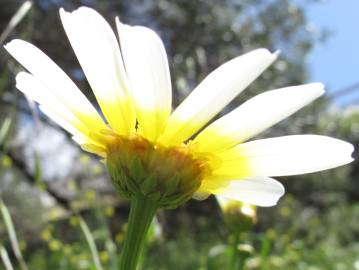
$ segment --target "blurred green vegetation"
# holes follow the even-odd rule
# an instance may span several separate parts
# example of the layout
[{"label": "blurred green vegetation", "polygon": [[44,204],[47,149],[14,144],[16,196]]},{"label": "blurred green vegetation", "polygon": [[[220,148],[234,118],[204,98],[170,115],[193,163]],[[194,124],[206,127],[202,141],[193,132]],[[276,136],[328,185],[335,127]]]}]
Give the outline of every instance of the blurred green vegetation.
[{"label": "blurred green vegetation", "polygon": [[[104,167],[95,157],[82,153],[66,133],[42,116],[33,104],[16,91],[14,77],[21,68],[1,49],[0,57],[0,196],[6,205],[14,223],[17,240],[9,236],[8,223],[0,221],[0,254],[3,263],[8,258],[14,269],[116,269],[117,259],[126,229],[128,203],[117,198],[110,184]],[[169,58],[174,88],[174,105],[178,104],[211,70],[233,57],[258,47],[281,50],[281,58],[228,107],[227,111],[257,93],[267,90],[307,82],[308,76],[304,60],[314,45],[326,38],[325,31],[313,32],[306,19],[304,7],[314,1],[267,0],[183,0],[175,1],[165,0],[99,1],[36,0],[29,12],[9,34],[6,41],[15,38],[26,39],[42,49],[62,67],[94,102],[94,98],[65,36],[58,15],[59,6],[70,10],[82,5],[94,7],[114,25],[114,18],[117,14],[125,23],[146,25],[156,30],[164,40]],[[288,192],[276,207],[258,210],[258,222],[251,230],[240,235],[238,255],[248,254],[249,258],[242,261],[245,269],[307,269],[311,270],[328,269],[359,269],[359,169],[358,160],[348,166],[325,172],[282,179]],[[159,213],[151,231],[141,263],[141,269],[209,269],[231,269],[234,233],[227,228],[214,197],[202,202],[191,201],[178,209]],[[288,134],[311,133],[333,136],[352,142],[357,148],[359,140],[359,107],[334,108],[329,99],[323,98],[261,135],[266,137]],[[23,2],[19,0],[0,0],[0,33],[4,30]],[[9,265],[0,263],[0,269],[11,269]]]}]

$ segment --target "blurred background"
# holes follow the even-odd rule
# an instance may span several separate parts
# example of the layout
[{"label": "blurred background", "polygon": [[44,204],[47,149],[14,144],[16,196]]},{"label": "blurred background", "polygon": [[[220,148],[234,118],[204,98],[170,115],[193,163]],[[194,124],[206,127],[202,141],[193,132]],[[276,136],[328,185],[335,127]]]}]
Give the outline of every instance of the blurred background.
[{"label": "blurred background", "polygon": [[[42,49],[69,75],[94,103],[96,102],[66,37],[59,19],[58,11],[61,6],[70,11],[82,5],[93,7],[106,17],[113,27],[115,15],[126,23],[144,25],[155,29],[164,41],[168,55],[172,78],[175,106],[212,70],[229,59],[259,47],[282,51],[279,60],[229,106],[223,113],[227,112],[251,97],[266,90],[320,80],[327,85],[327,95],[259,136],[262,137],[307,133],[328,135],[349,141],[358,148],[359,138],[359,22],[359,2],[355,0],[337,1],[301,0],[125,0],[121,1],[109,0],[37,0],[31,3],[18,0],[0,0],[0,46],[14,38],[25,39]],[[0,52],[0,220],[0,269],[117,269],[117,256],[123,240],[128,212],[128,202],[118,199],[112,187],[104,165],[95,157],[83,152],[64,131],[42,115],[33,103],[16,90],[14,77],[21,68],[1,47]],[[175,210],[160,212],[152,228],[142,260],[142,269],[309,269],[359,270],[359,165],[356,161],[347,166],[321,173],[278,179],[285,185],[287,192],[276,207],[256,209],[250,214],[242,209],[233,212],[245,226],[238,232],[225,217],[214,197],[200,203],[193,200]],[[236,251],[241,261],[234,267],[231,261]],[[242,245],[233,247],[237,240]]]}]

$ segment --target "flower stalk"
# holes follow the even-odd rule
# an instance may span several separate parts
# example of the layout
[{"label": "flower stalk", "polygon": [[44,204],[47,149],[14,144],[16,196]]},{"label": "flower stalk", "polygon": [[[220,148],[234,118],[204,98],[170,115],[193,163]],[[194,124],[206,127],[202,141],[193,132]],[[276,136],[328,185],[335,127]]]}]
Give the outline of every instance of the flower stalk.
[{"label": "flower stalk", "polygon": [[158,209],[158,203],[141,194],[136,194],[131,200],[131,206],[126,236],[125,235],[124,245],[121,253],[119,270],[135,270],[139,260],[145,241],[147,233],[157,209]]},{"label": "flower stalk", "polygon": [[240,233],[241,232],[237,231],[234,233],[234,237],[232,245],[231,265],[231,269],[238,269],[236,266],[238,262],[238,257],[239,253],[238,248],[240,237]]}]

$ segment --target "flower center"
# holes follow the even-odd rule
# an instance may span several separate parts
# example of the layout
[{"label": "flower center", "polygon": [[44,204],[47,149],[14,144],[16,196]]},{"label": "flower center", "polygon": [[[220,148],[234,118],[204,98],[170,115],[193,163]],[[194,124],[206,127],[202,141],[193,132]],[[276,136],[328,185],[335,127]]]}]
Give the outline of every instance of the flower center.
[{"label": "flower center", "polygon": [[208,158],[196,152],[188,145],[183,145],[172,147],[165,147],[161,145],[152,143],[139,135],[134,134],[127,138],[114,134],[107,136],[106,151],[106,160],[111,177],[120,194],[129,198],[137,194],[142,194],[158,202],[161,207],[171,208],[175,207],[191,198],[195,191],[199,188],[204,177],[209,174],[211,170],[209,165]]}]

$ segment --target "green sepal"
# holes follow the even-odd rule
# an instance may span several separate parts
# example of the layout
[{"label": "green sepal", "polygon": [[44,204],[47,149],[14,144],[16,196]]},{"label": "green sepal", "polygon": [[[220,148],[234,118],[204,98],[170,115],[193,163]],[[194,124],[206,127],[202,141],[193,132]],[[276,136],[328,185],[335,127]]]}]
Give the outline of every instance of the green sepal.
[{"label": "green sepal", "polygon": [[142,182],[145,177],[145,171],[143,168],[142,162],[141,161],[139,157],[135,156],[132,161],[131,165],[130,166],[130,170],[134,180],[139,184]]},{"label": "green sepal", "polygon": [[165,191],[163,196],[166,196],[171,194],[175,192],[178,187],[179,184],[181,179],[180,178],[176,173],[172,178],[168,179],[169,180],[165,182]]},{"label": "green sepal", "polygon": [[145,179],[140,185],[140,189],[143,194],[146,195],[157,190],[156,189],[158,183],[155,175],[151,175]]}]

